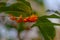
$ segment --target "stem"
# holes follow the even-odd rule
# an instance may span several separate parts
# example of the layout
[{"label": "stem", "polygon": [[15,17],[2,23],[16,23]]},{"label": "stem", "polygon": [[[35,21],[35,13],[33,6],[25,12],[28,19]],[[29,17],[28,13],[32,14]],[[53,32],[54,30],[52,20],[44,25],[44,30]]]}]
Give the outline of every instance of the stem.
[{"label": "stem", "polygon": [[18,40],[21,40],[20,36],[20,32],[18,31],[17,37],[18,35]]}]

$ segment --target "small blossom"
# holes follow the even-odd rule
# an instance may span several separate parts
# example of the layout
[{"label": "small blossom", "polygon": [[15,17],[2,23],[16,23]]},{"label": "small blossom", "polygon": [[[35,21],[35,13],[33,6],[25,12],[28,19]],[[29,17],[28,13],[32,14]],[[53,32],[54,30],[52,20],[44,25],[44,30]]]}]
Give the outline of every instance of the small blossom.
[{"label": "small blossom", "polygon": [[11,14],[9,14],[10,19],[14,21],[15,19],[16,21],[16,17]]},{"label": "small blossom", "polygon": [[29,22],[33,22],[37,21],[38,17],[35,15],[31,15],[29,18]]},{"label": "small blossom", "polygon": [[16,17],[15,16],[11,16],[10,19],[12,20],[16,20]]},{"label": "small blossom", "polygon": [[25,17],[23,21],[25,22],[29,22],[28,18],[29,20],[29,17],[26,17],[26,19]]},{"label": "small blossom", "polygon": [[16,21],[18,23],[23,22],[23,19],[21,14]]},{"label": "small blossom", "polygon": [[22,22],[22,19],[20,19],[15,21],[18,23]]}]

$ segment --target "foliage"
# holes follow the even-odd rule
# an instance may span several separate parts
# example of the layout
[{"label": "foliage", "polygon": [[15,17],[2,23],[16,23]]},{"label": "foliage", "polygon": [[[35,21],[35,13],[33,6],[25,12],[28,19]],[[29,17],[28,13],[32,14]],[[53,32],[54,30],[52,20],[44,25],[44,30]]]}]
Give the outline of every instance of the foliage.
[{"label": "foliage", "polygon": [[[56,34],[56,32],[54,26],[56,24],[51,23],[47,18],[60,18],[60,17],[57,16],[53,14],[54,15],[46,16],[39,17],[37,23],[36,21],[36,25],[35,23],[32,27],[37,26],[38,26],[38,27],[45,39],[46,40],[51,40],[52,39],[53,40]],[[60,24],[59,23],[59,25],[60,25]]]},{"label": "foliage", "polygon": [[[3,11],[9,14],[14,14],[12,15],[19,16],[21,14],[25,15],[23,16],[30,15],[32,11],[31,7],[29,3],[25,1],[17,1],[17,2],[9,6],[5,6],[7,5],[0,7],[0,12],[4,12]],[[3,5],[2,3],[1,5]]]}]

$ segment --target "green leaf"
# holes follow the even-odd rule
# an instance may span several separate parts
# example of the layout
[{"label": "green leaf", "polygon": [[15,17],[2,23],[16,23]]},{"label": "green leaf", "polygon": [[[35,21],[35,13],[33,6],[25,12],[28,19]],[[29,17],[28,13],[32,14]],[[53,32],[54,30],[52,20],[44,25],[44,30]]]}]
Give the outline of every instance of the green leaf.
[{"label": "green leaf", "polygon": [[4,2],[0,2],[0,13],[1,11],[1,10],[5,9],[6,3]]},{"label": "green leaf", "polygon": [[26,5],[30,7],[31,7],[30,3],[25,0],[17,0],[19,3],[21,1]]},{"label": "green leaf", "polygon": [[35,22],[37,23],[32,26],[37,26],[45,39],[45,40],[49,40],[52,39],[53,40],[56,34],[56,32],[54,26],[55,25],[60,25],[60,24],[52,23],[46,18],[60,18],[59,16],[52,14],[54,15],[46,16],[39,17],[37,22]]},{"label": "green leaf", "polygon": [[38,26],[38,27],[45,39],[45,40],[49,40],[52,39],[53,40],[55,36],[56,33],[55,30],[54,26],[47,18],[43,17],[39,17],[37,23],[36,21],[36,25],[35,23],[34,26]]},{"label": "green leaf", "polygon": [[23,12],[30,13],[31,13],[31,7],[27,6],[25,3],[20,1],[20,2],[15,3],[10,6],[9,8],[14,10],[17,9],[16,11],[23,10]]},{"label": "green leaf", "polygon": [[32,9],[32,8],[29,2],[25,1],[23,1],[24,4],[28,6]]},{"label": "green leaf", "polygon": [[[13,4],[7,7],[5,6],[0,8],[0,12],[7,12],[9,15],[11,13],[16,16],[20,16],[20,14],[24,14],[26,17],[26,15],[30,15],[32,11],[31,7],[29,3],[24,1],[25,2],[20,1],[18,2]],[[16,14],[13,13],[17,12],[16,13]],[[27,4],[27,5],[26,6],[26,4]],[[16,15],[17,14],[19,15]]]},{"label": "green leaf", "polygon": [[40,28],[40,26],[38,26],[40,31],[42,34],[42,35],[45,39],[46,40],[50,40],[50,38],[47,33],[44,29],[45,28]]},{"label": "green leaf", "polygon": [[54,14],[52,15],[48,16],[46,15],[41,17],[44,18],[60,18],[60,16],[58,16]]},{"label": "green leaf", "polygon": [[6,4],[5,2],[0,2],[0,7],[4,7]]},{"label": "green leaf", "polygon": [[6,11],[7,14],[11,14],[15,16],[18,16],[23,15],[23,17],[29,16],[30,15],[26,13],[21,11]]},{"label": "green leaf", "polygon": [[60,24],[54,23],[52,24],[60,26]]}]

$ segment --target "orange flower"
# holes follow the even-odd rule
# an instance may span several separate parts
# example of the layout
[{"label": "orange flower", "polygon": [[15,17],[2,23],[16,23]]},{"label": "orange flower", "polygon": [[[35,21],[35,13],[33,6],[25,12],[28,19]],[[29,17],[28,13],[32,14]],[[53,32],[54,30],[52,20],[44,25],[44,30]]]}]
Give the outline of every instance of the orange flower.
[{"label": "orange flower", "polygon": [[32,15],[29,17],[27,17],[23,19],[21,14],[17,19],[17,20],[16,19],[16,17],[11,15],[10,14],[11,18],[9,19],[13,20],[16,20],[17,24],[18,23],[23,22],[33,22],[37,21],[38,17],[36,15]]},{"label": "orange flower", "polygon": [[18,23],[22,22],[22,19],[20,19],[15,21]]},{"label": "orange flower", "polygon": [[20,15],[18,19],[22,19],[22,15]]},{"label": "orange flower", "polygon": [[21,16],[20,15],[16,21],[18,23],[23,22],[22,15]]},{"label": "orange flower", "polygon": [[16,17],[15,16],[11,16],[10,19],[12,20],[16,20]]},{"label": "orange flower", "polygon": [[37,18],[37,15],[33,15],[35,14],[31,15],[30,17],[35,18]]},{"label": "orange flower", "polygon": [[12,14],[8,14],[10,16],[14,16]]},{"label": "orange flower", "polygon": [[39,18],[35,15],[31,15],[29,19],[29,22],[34,22]]},{"label": "orange flower", "polygon": [[27,18],[23,18],[25,19],[22,21],[27,22],[28,22],[29,17],[25,17]]},{"label": "orange flower", "polygon": [[16,20],[16,17],[11,14],[9,14],[10,19],[12,20]]}]

